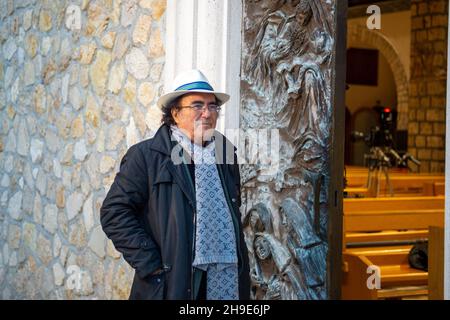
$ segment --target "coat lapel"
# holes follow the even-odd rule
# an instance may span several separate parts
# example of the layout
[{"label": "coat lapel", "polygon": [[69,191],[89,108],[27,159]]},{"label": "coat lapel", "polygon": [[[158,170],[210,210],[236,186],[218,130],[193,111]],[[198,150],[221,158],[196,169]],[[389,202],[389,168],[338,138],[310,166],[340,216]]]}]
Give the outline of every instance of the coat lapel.
[{"label": "coat lapel", "polygon": [[189,163],[190,159],[187,159],[185,155],[187,153],[183,153],[184,163],[178,164],[174,164],[171,157],[172,156],[172,152],[177,143],[171,140],[169,129],[168,125],[162,125],[156,133],[154,137],[150,146],[150,149],[157,151],[167,156],[169,158],[165,162],[165,166],[167,170],[172,176],[174,180],[178,185],[187,198],[191,206],[195,209],[195,199],[194,188],[190,186],[192,183],[189,176],[188,170],[185,163]]},{"label": "coat lapel", "polygon": [[[165,154],[168,158],[165,164],[166,168],[187,198],[191,206],[195,209],[196,202],[195,199],[195,189],[189,174],[186,163],[190,163],[191,160],[186,152],[182,152],[184,159],[182,164],[174,164],[171,157],[173,151],[177,144],[177,143],[171,139],[168,125],[162,125],[156,133],[150,146],[151,149]],[[224,190],[229,196],[229,192],[228,188],[230,184],[226,179],[229,175],[227,171],[230,164],[234,163],[235,148],[228,139],[216,131],[215,135],[216,151],[216,158],[218,165]]]},{"label": "coat lapel", "polygon": [[166,164],[167,169],[172,175],[174,179],[189,201],[189,203],[195,211],[195,198],[194,189],[191,181],[187,171],[186,164],[174,165],[170,159]]}]

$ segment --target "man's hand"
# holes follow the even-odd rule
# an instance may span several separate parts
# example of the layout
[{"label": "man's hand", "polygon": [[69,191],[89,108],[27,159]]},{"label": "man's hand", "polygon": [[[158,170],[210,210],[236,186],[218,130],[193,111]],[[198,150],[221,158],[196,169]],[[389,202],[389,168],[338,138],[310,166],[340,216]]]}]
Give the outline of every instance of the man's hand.
[{"label": "man's hand", "polygon": [[165,272],[167,272],[171,270],[171,266],[169,265],[164,264],[164,265],[156,270],[150,274],[150,276],[154,276],[159,275]]},{"label": "man's hand", "polygon": [[161,267],[162,268],[159,268],[150,274],[150,276],[154,276],[162,274],[164,271],[165,270]]}]

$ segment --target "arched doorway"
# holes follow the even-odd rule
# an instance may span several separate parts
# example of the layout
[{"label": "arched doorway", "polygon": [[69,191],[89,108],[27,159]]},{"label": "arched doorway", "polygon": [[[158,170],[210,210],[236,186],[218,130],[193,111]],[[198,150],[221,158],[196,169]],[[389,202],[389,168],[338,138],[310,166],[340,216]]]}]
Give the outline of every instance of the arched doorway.
[{"label": "arched doorway", "polygon": [[407,130],[408,124],[408,92],[409,90],[407,73],[404,66],[399,57],[399,53],[389,39],[382,33],[376,30],[368,30],[367,28],[357,25],[350,25],[347,30],[347,47],[351,47],[364,45],[378,49],[379,51],[387,61],[392,71],[396,87],[397,95],[397,112],[398,110],[397,127],[398,130]]}]

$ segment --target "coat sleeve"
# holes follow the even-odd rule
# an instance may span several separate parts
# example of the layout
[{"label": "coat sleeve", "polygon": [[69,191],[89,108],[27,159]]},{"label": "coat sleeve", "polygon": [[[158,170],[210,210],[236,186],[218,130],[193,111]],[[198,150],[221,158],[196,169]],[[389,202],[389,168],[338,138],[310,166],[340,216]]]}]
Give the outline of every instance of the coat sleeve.
[{"label": "coat sleeve", "polygon": [[102,227],[107,236],[111,239],[116,249],[123,254],[124,259],[133,267],[140,278],[144,278],[161,267],[161,255],[158,247],[144,228],[142,223],[143,217],[139,217],[148,200],[148,177],[145,160],[141,150],[136,144],[130,148],[121,161],[120,168],[100,210],[100,219]]}]

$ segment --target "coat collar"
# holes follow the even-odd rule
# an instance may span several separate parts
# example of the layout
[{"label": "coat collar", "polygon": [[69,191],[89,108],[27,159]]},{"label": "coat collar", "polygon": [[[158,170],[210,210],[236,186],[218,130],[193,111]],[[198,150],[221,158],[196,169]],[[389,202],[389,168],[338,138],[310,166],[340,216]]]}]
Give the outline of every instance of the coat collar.
[{"label": "coat collar", "polygon": [[[195,193],[187,170],[187,166],[183,164],[176,166],[170,158],[173,148],[177,143],[176,141],[172,141],[171,138],[170,129],[168,125],[163,124],[155,134],[150,143],[149,148],[160,153],[165,154],[168,158],[164,165],[171,174],[189,201],[190,205],[195,209]],[[231,142],[218,132],[217,133],[219,138],[215,140],[216,146],[216,157],[220,163],[224,163],[228,164],[237,163],[237,159],[235,155],[236,148],[231,143]],[[217,169],[221,172],[226,166],[219,165]],[[228,150],[233,150],[233,152],[225,152]],[[219,147],[221,142],[223,146]],[[226,184],[224,184],[224,188],[226,188]]]},{"label": "coat collar", "polygon": [[163,124],[157,131],[154,136],[149,145],[150,149],[160,152],[166,155],[171,155],[171,153],[173,146],[170,135],[169,128],[170,127],[165,124]]},{"label": "coat collar", "polygon": [[[155,134],[149,145],[150,149],[160,152],[166,155],[170,156],[173,148],[177,143],[176,141],[172,141],[171,138],[170,127],[164,123],[158,130]],[[216,144],[216,158],[218,159],[218,163],[221,164],[225,163],[228,164],[237,164],[237,160],[235,156],[236,148],[227,138],[220,133],[217,130],[215,134],[216,138],[215,142]]]}]

